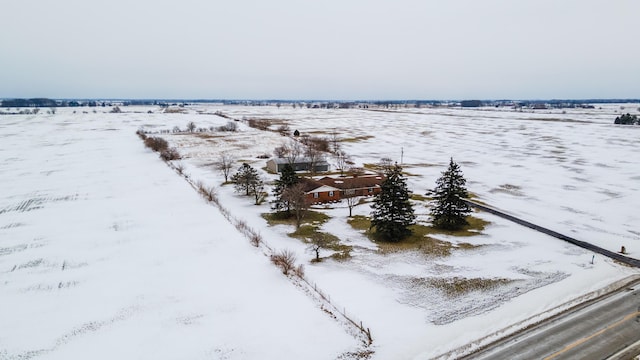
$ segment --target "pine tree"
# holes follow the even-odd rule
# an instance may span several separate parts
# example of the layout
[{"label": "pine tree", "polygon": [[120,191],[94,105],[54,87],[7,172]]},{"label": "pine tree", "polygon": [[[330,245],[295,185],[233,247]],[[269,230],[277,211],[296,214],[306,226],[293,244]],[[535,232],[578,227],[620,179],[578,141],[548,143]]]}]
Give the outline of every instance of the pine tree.
[{"label": "pine tree", "polygon": [[273,194],[276,199],[274,204],[274,208],[278,211],[282,211],[285,210],[288,214],[290,211],[290,203],[284,199],[282,195],[284,194],[285,190],[298,183],[299,179],[297,175],[290,164],[285,164],[280,175],[280,178],[275,182],[276,184],[273,190]]},{"label": "pine tree", "polygon": [[468,193],[466,187],[466,181],[458,164],[451,158],[450,163],[448,168],[436,182],[436,187],[434,190],[434,206],[431,211],[432,222],[435,227],[450,230],[457,230],[469,224],[465,219],[471,212],[469,206],[462,200],[468,197]]},{"label": "pine tree", "polygon": [[237,173],[233,175],[231,179],[235,184],[235,188],[236,192],[245,192],[246,196],[251,196],[251,191],[252,185],[259,181],[259,175],[257,171],[249,165],[247,163],[243,163],[241,167],[238,169]]},{"label": "pine tree", "polygon": [[401,172],[402,168],[396,164],[386,172],[386,178],[381,185],[381,192],[377,194],[374,200],[372,216],[371,227],[375,227],[376,232],[380,238],[389,241],[399,241],[410,235],[411,231],[408,227],[415,223],[415,216],[413,208],[409,200],[409,193],[405,179]]}]

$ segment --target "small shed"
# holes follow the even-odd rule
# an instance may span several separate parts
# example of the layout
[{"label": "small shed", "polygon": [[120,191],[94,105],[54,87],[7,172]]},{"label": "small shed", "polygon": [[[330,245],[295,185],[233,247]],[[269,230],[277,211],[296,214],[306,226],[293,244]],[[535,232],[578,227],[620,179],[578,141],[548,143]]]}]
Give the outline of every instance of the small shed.
[{"label": "small shed", "polygon": [[[294,171],[310,171],[312,167],[312,162],[308,157],[297,158],[293,161],[287,158],[280,158],[276,157],[271,159],[267,161],[267,168],[271,171],[277,173],[281,172],[286,164],[291,164]],[[315,162],[314,168],[315,172],[325,172],[329,171],[329,163],[324,160],[319,160]]]}]

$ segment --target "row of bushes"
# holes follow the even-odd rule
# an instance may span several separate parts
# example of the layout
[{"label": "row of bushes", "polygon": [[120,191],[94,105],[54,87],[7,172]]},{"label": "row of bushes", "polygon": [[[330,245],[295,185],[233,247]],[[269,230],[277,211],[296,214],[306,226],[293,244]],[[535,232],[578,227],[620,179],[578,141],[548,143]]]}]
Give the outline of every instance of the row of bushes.
[{"label": "row of bushes", "polygon": [[144,141],[144,145],[156,152],[159,152],[162,159],[166,161],[182,159],[178,151],[175,147],[169,147],[168,142],[164,139],[160,137],[147,136],[142,130],[139,130],[135,133]]}]

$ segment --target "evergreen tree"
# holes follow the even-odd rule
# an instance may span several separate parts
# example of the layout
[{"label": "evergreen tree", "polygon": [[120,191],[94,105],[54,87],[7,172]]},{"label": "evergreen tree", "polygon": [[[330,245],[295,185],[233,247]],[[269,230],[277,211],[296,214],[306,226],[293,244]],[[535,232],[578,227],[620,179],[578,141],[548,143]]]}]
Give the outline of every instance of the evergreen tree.
[{"label": "evergreen tree", "polygon": [[415,223],[415,216],[413,208],[409,200],[409,192],[406,184],[406,180],[401,172],[402,168],[396,164],[386,172],[386,178],[381,185],[381,192],[376,195],[372,206],[373,210],[372,215],[371,227],[375,227],[375,231],[382,239],[390,241],[399,241],[411,234],[411,230],[407,227]]},{"label": "evergreen tree", "polygon": [[274,183],[276,184],[273,190],[273,194],[276,198],[275,202],[274,207],[277,211],[281,211],[286,210],[287,213],[290,212],[290,203],[283,196],[285,190],[298,183],[299,179],[297,175],[290,164],[285,164],[280,174],[280,178]]},{"label": "evergreen tree", "polygon": [[640,126],[640,121],[639,123],[638,118],[636,115],[631,115],[628,113],[622,115],[615,118],[614,124],[630,125],[639,124]]},{"label": "evergreen tree", "polygon": [[246,196],[251,195],[252,186],[260,180],[258,172],[256,170],[246,163],[243,163],[241,167],[238,169],[237,173],[233,175],[231,179],[235,184],[235,188],[236,192],[244,192]]},{"label": "evergreen tree", "polygon": [[469,206],[461,199],[468,198],[468,193],[465,186],[466,181],[458,164],[451,158],[450,163],[448,168],[437,181],[434,191],[434,206],[431,211],[432,222],[435,227],[450,230],[457,230],[467,225],[466,217],[471,213]]}]

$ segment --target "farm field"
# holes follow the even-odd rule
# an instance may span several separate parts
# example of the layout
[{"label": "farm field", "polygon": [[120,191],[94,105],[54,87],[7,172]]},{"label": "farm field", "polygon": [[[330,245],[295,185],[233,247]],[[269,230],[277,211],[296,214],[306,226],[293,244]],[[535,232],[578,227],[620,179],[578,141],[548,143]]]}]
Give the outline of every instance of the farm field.
[{"label": "farm field", "polygon": [[[540,314],[556,312],[592,297],[638,271],[486,213],[472,214],[487,226],[468,237],[434,232],[425,246],[392,247],[369,240],[363,230],[348,223],[348,209],[342,202],[313,208],[329,218],[315,224],[319,230],[336,236],[348,253],[345,257],[330,249],[322,250],[323,262],[314,263],[306,242],[291,236],[293,225],[269,225],[262,215],[271,211],[269,202],[256,206],[251,199],[237,194],[212,165],[223,150],[234,156],[238,166],[246,161],[271,182],[278,177],[265,171],[266,158],[288,137],[247,126],[247,119],[268,120],[271,131],[283,124],[303,134],[325,137],[338,133],[341,146],[357,166],[372,169],[384,156],[402,164],[407,175],[419,223],[428,225],[429,202],[422,200],[452,156],[461,166],[475,199],[540,225],[614,251],[625,245],[630,257],[640,258],[640,233],[635,225],[640,219],[635,207],[640,201],[640,160],[637,156],[640,129],[612,125],[615,115],[639,105],[606,105],[601,108],[520,112],[503,109],[402,108],[396,109],[312,109],[272,106],[257,107],[201,105],[166,114],[157,107],[123,107],[123,113],[73,113],[73,109],[59,109],[57,114],[0,116],[0,188],[0,316],[7,325],[0,328],[0,358],[126,357],[244,359],[284,358],[355,359],[357,351],[374,359],[410,359],[455,358],[496,337],[541,319]],[[370,329],[374,343],[366,348],[350,326],[323,312],[324,306],[271,265],[264,248],[254,248],[223,215],[188,184],[199,183],[215,187],[219,202],[234,219],[243,221],[260,235],[270,250],[290,249],[305,268],[306,279],[330,296],[332,304]],[[167,166],[134,133],[140,129],[164,138],[184,156],[171,164],[182,166],[186,179]],[[370,215],[369,197],[353,209],[360,218]],[[173,127],[185,128],[189,121],[208,131],[171,133]],[[210,131],[234,119],[237,132]]]}]

